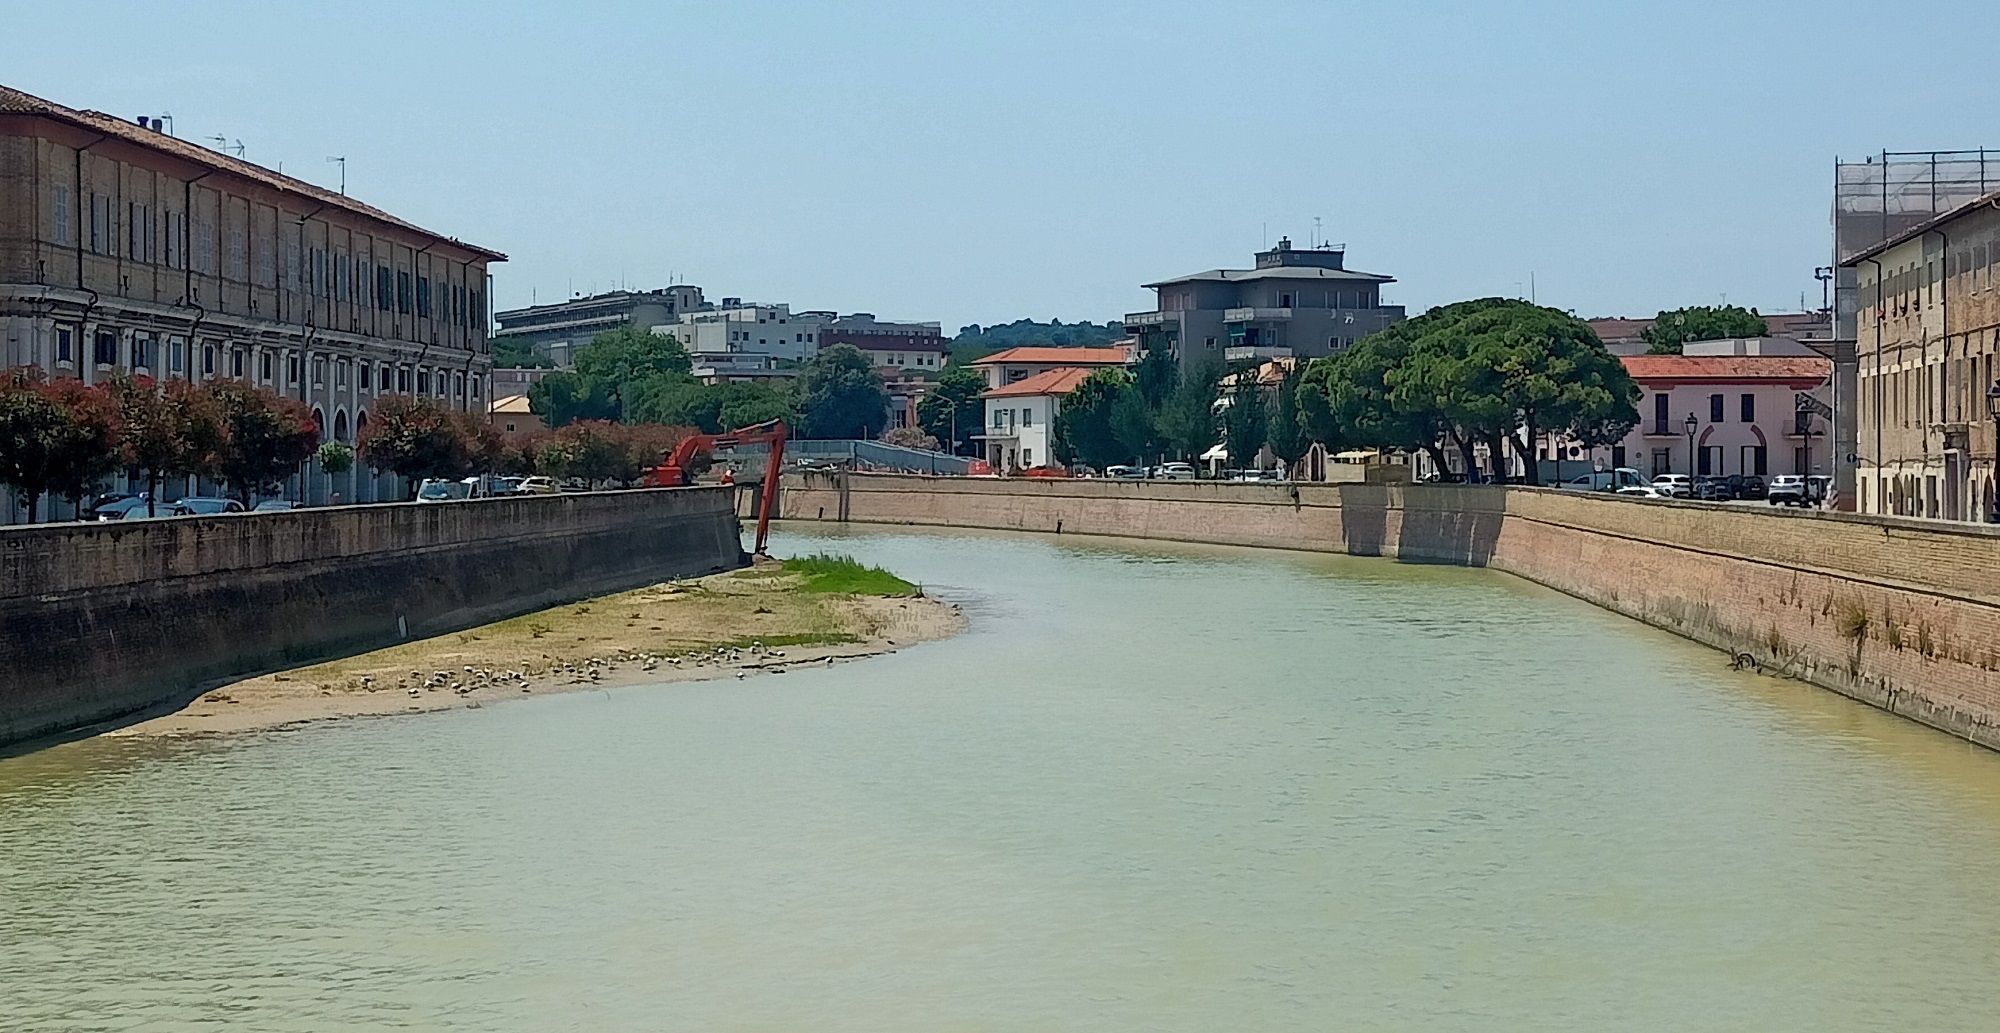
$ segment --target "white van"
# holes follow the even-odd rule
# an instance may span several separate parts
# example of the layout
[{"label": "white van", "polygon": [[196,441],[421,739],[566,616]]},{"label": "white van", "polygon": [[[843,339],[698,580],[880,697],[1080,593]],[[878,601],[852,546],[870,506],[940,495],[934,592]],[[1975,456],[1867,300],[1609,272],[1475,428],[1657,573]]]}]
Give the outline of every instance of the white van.
[{"label": "white van", "polygon": [[1560,489],[1616,492],[1628,487],[1641,487],[1648,483],[1635,468],[1621,467],[1608,471],[1595,471],[1557,484]]}]

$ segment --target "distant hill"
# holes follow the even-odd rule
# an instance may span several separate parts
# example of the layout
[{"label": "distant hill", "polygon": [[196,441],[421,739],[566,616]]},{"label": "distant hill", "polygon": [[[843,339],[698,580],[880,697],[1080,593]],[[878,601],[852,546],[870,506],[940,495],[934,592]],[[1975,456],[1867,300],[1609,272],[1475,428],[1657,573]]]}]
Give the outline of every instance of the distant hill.
[{"label": "distant hill", "polygon": [[1087,321],[1072,323],[1052,320],[1045,323],[1022,318],[1011,323],[988,326],[974,324],[963,327],[951,343],[951,362],[956,363],[968,362],[1003,349],[1022,346],[1104,346],[1125,336],[1122,322],[1114,321],[1098,324]]}]

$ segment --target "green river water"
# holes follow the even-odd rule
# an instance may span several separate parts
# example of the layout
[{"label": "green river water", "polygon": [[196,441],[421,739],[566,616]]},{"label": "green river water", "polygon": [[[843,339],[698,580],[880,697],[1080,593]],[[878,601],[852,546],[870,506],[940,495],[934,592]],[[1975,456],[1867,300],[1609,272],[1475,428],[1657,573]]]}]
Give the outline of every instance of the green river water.
[{"label": "green river water", "polygon": [[854,1030],[1992,1030],[2000,1026],[2000,757],[1805,685],[1731,672],[1717,654],[1501,574],[1362,559],[1045,537],[793,529],[779,535],[777,554],[831,547],[889,567],[966,606],[970,631],[889,657],[772,677],[538,698],[488,708],[194,741],[88,740],[0,761],[0,1030]]}]

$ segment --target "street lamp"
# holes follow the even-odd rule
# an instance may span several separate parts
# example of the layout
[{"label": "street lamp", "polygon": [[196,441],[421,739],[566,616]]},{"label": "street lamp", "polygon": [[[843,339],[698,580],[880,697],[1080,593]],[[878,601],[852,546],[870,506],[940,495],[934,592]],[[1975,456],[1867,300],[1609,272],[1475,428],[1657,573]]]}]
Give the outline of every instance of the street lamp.
[{"label": "street lamp", "polygon": [[2000,380],[1996,380],[1989,388],[1986,396],[1989,415],[1995,423],[1994,497],[1994,507],[1990,517],[1991,522],[2000,524]]},{"label": "street lamp", "polygon": [[1688,472],[1691,478],[1696,468],[1695,442],[1694,436],[1699,423],[1694,413],[1690,412],[1684,420],[1684,426],[1688,439],[1690,463]]}]

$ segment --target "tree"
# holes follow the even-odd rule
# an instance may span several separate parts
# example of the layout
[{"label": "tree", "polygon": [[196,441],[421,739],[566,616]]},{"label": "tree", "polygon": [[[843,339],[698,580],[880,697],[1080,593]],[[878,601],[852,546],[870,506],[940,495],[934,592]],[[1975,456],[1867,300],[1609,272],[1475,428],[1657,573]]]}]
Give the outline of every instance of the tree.
[{"label": "tree", "polygon": [[825,348],[802,367],[795,387],[801,415],[801,434],[808,438],[875,437],[887,422],[888,397],[880,375],[862,352],[850,345],[841,344]]},{"label": "tree", "polygon": [[495,368],[553,368],[554,364],[550,359],[535,352],[531,346],[523,343],[517,338],[503,336],[492,338],[492,360]]},{"label": "tree", "polygon": [[619,406],[610,384],[601,379],[565,371],[544,376],[530,387],[528,394],[531,410],[553,429],[579,420],[603,420],[619,416]]},{"label": "tree", "polygon": [[435,399],[393,395],[379,398],[360,439],[361,454],[373,469],[394,473],[414,483],[429,478],[456,478],[465,476],[474,467],[467,427],[455,412]]},{"label": "tree", "polygon": [[1120,368],[1098,369],[1085,377],[1061,401],[1055,420],[1055,455],[1065,465],[1079,462],[1098,469],[1127,461],[1136,454],[1119,434],[1118,415],[1122,404],[1136,398],[1130,375]]},{"label": "tree", "polygon": [[1270,402],[1268,420],[1268,443],[1273,453],[1283,464],[1288,474],[1304,456],[1308,446],[1299,395],[1303,382],[1304,364],[1295,361],[1286,370]]},{"label": "tree", "polygon": [[536,465],[544,474],[561,479],[574,479],[593,484],[618,477],[634,467],[629,450],[617,436],[618,426],[608,421],[581,421],[557,429],[546,439]]},{"label": "tree", "polygon": [[601,380],[609,384],[615,394],[626,385],[663,375],[687,375],[691,369],[691,358],[676,338],[629,326],[596,333],[589,342],[577,351],[574,362],[575,372],[580,376]]},{"label": "tree", "polygon": [[1652,354],[1679,354],[1687,342],[1745,337],[1761,337],[1768,333],[1767,322],[1753,309],[1726,305],[1722,306],[1695,306],[1659,312],[1654,321],[1640,333]]},{"label": "tree", "polygon": [[788,391],[753,382],[727,382],[706,386],[689,378],[677,380],[659,376],[637,386],[626,408],[625,419],[634,424],[648,423],[693,427],[710,434],[779,419],[795,421],[796,415]]},{"label": "tree", "polygon": [[173,380],[163,385],[149,378],[120,375],[109,381],[108,392],[118,408],[120,459],[124,467],[141,472],[146,479],[148,516],[156,515],[161,480],[211,474],[218,468],[228,437],[212,398],[185,381]]},{"label": "tree", "polygon": [[890,429],[884,432],[881,439],[884,443],[904,447],[929,451],[939,451],[940,442],[920,427],[902,427]]},{"label": "tree", "polygon": [[344,474],[353,468],[355,457],[355,450],[345,443],[337,441],[329,441],[321,444],[314,454],[314,458],[322,470],[330,475],[337,476]]},{"label": "tree", "polygon": [[952,454],[962,454],[970,448],[974,435],[979,433],[983,417],[982,395],[988,386],[983,372],[969,366],[949,366],[940,373],[934,387],[918,402],[917,415],[919,426],[937,440],[949,443]]},{"label": "tree", "polygon": [[1242,469],[1254,467],[1259,453],[1269,439],[1268,413],[1262,387],[1258,381],[1257,372],[1255,368],[1237,373],[1235,383],[1229,392],[1228,403],[1223,415],[1224,435],[1232,467]]},{"label": "tree", "polygon": [[1022,346],[1091,347],[1108,347],[1125,335],[1123,323],[1115,320],[1097,324],[1086,321],[1071,323],[1054,320],[1044,323],[1028,319],[1021,319],[1010,323],[986,326],[975,324],[964,326],[950,343],[950,365],[963,365],[1003,349]]},{"label": "tree", "polygon": [[254,492],[271,489],[305,462],[319,444],[319,429],[308,406],[295,399],[285,398],[241,380],[210,380],[200,388],[210,399],[226,432],[226,443],[216,467],[216,475],[246,505]]},{"label": "tree", "polygon": [[1216,410],[1222,366],[1219,362],[1211,360],[1183,370],[1173,390],[1156,414],[1158,436],[1170,452],[1185,460],[1193,461],[1218,441]]},{"label": "tree", "polygon": [[51,493],[77,501],[117,469],[118,447],[117,403],[105,392],[69,378],[49,383],[38,370],[26,367],[0,372],[0,482],[14,488],[25,499],[30,523],[38,519],[41,495]]}]

